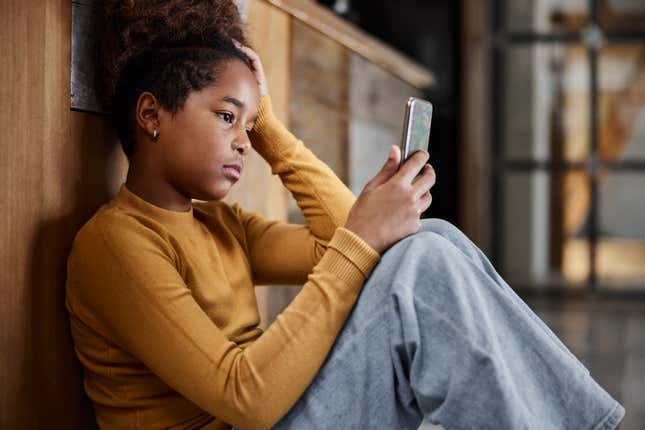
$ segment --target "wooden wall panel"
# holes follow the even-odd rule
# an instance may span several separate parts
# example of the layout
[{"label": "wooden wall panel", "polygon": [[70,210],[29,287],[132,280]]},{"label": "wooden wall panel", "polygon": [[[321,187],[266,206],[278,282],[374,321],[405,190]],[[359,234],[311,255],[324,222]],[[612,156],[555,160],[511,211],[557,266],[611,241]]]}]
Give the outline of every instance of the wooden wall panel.
[{"label": "wooden wall panel", "polygon": [[347,182],[348,172],[347,148],[348,144],[348,105],[349,61],[350,51],[339,43],[318,31],[299,21],[293,19],[291,45],[293,50],[291,59],[292,93],[290,101],[292,132],[305,142],[308,147],[338,175],[341,180]]},{"label": "wooden wall panel", "polygon": [[74,234],[96,209],[114,193],[115,187],[123,178],[125,163],[116,146],[117,142],[101,119],[70,111],[70,42],[71,2],[64,0],[46,2],[7,0],[0,3],[0,50],[4,53],[0,67],[0,126],[3,130],[0,163],[3,185],[0,207],[2,214],[0,261],[1,293],[0,308],[0,428],[50,428],[83,429],[95,427],[91,408],[82,391],[81,370],[73,352],[64,301],[65,263]]},{"label": "wooden wall panel", "polygon": [[390,146],[400,144],[407,100],[410,96],[423,97],[422,91],[399,79],[386,70],[353,53],[350,59],[349,109],[350,113],[349,130],[349,185],[353,192],[358,195],[366,184],[378,171],[386,160]]}]

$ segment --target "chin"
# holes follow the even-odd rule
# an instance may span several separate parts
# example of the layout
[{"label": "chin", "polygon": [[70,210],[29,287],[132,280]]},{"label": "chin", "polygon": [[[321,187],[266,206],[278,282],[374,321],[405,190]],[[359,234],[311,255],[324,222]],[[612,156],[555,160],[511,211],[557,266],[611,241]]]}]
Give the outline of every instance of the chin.
[{"label": "chin", "polygon": [[213,174],[192,177],[192,182],[189,186],[192,192],[190,193],[192,198],[199,200],[205,201],[220,200],[225,198],[238,181],[235,181],[223,175]]},{"label": "chin", "polygon": [[219,183],[214,186],[200,188],[199,191],[193,198],[200,200],[206,201],[219,200],[224,199],[229,193],[232,188],[232,185]]},{"label": "chin", "polygon": [[221,200],[225,198],[228,194],[228,192],[203,192],[205,193],[200,193],[200,194],[193,197],[193,198],[197,200],[208,201]]}]

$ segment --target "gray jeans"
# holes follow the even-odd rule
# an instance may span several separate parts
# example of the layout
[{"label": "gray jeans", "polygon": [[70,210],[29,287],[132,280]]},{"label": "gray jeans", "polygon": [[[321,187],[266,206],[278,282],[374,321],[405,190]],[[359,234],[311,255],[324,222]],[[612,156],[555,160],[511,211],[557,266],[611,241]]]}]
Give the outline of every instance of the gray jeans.
[{"label": "gray jeans", "polygon": [[499,276],[482,252],[451,224],[437,219],[423,220],[421,231],[397,243],[386,252],[365,285],[355,307],[317,376],[299,400],[274,428],[279,429],[417,429],[424,418],[447,429],[614,429],[625,414],[624,408],[594,381],[587,370]]}]

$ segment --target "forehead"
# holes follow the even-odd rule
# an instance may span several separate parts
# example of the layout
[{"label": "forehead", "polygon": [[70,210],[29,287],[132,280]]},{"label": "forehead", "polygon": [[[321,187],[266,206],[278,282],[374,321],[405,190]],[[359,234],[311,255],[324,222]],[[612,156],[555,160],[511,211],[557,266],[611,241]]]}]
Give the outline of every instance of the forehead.
[{"label": "forehead", "polygon": [[245,104],[247,109],[256,110],[259,102],[259,91],[257,82],[253,74],[247,65],[238,60],[232,60],[227,62],[224,66],[219,68],[215,82],[199,91],[192,92],[185,104],[191,103],[191,97],[195,103],[209,103],[217,101],[221,101],[224,97],[233,97],[241,101]]}]

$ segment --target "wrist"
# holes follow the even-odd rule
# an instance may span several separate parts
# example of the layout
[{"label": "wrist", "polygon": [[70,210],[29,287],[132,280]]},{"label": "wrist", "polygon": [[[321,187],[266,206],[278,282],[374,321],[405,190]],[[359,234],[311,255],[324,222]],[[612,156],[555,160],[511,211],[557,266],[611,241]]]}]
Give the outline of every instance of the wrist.
[{"label": "wrist", "polygon": [[377,253],[381,254],[383,250],[383,246],[380,246],[380,242],[375,238],[370,229],[364,229],[357,225],[354,225],[350,222],[343,227],[358,237]]}]

